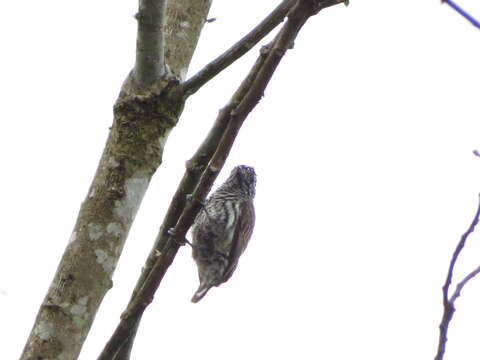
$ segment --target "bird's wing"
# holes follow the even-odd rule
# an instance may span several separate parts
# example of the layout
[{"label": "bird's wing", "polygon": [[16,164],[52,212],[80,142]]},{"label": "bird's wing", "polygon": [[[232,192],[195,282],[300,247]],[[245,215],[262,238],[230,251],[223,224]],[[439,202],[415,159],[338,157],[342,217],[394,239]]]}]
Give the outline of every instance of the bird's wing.
[{"label": "bird's wing", "polygon": [[226,282],[232,275],[237,265],[240,256],[244,251],[247,246],[253,231],[255,220],[255,213],[253,203],[251,200],[239,202],[236,214],[237,219],[232,240],[232,244],[230,252],[228,256],[228,265],[224,273],[223,282]]}]

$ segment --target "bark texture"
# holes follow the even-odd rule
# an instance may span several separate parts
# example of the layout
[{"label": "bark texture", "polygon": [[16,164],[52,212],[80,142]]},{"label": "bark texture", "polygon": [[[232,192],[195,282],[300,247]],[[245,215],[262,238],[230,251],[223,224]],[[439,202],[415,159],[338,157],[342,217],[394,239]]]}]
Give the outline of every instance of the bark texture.
[{"label": "bark texture", "polygon": [[127,77],[114,108],[114,121],[96,173],[86,198],[82,204],[77,220],[66,249],[50,287],[40,308],[32,330],[21,356],[21,360],[64,360],[77,359],[100,304],[106,293],[112,286],[112,276],[121,253],[130,228],[153,174],[161,163],[163,150],[171,129],[177,122],[184,105],[184,97],[174,95],[179,81],[184,78],[210,6],[211,0],[180,0],[167,2],[167,16],[165,28],[166,62],[173,74],[163,77],[148,88],[137,86],[131,75]]},{"label": "bark texture", "polygon": [[172,0],[167,1],[166,18],[166,22],[164,30],[165,41],[166,45],[165,50],[165,60],[170,72],[183,81],[186,77],[189,65],[197,44],[200,32],[205,22],[212,0]]},{"label": "bark texture", "polygon": [[164,48],[164,37],[163,28],[165,23],[166,7],[166,0],[139,0],[139,10],[135,17],[138,21],[137,44],[136,58],[133,76],[137,83],[147,86],[153,83],[162,77],[166,71],[165,67]]}]

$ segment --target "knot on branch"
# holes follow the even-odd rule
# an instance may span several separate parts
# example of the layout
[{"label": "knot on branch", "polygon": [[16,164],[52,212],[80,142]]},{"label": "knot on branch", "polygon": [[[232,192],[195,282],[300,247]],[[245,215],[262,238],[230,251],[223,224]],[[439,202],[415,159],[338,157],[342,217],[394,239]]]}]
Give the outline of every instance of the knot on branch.
[{"label": "knot on branch", "polygon": [[166,76],[148,88],[139,88],[130,74],[125,82],[119,97],[114,107],[114,124],[112,128],[112,134],[115,146],[116,160],[124,165],[127,169],[132,163],[138,168],[143,169],[152,174],[160,164],[164,146],[171,129],[177,124],[179,115],[184,105],[184,99],[178,95],[178,79],[170,75]]}]

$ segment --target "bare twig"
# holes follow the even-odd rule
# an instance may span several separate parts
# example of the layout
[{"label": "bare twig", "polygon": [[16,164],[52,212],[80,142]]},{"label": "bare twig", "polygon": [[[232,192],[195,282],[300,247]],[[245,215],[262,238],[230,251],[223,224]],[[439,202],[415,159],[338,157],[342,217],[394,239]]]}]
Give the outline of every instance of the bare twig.
[{"label": "bare twig", "polygon": [[457,12],[466,19],[474,25],[475,27],[480,28],[480,22],[463,9],[457,4],[454,1],[450,0],[442,0],[442,3],[446,3]]},{"label": "bare twig", "polygon": [[[193,94],[209,81],[230,65],[237,60],[247,52],[269,33],[279,24],[281,23],[287,14],[295,4],[297,0],[285,0],[276,8],[261,22],[251,31],[221,55],[211,62],[181,85],[185,95],[187,97]],[[322,1],[320,7],[324,8],[335,5],[342,2],[348,5],[348,0],[340,1],[332,0]]]},{"label": "bare twig", "polygon": [[281,4],[276,7],[271,13],[246,35],[227,50],[182,84],[183,91],[187,97],[193,94],[205,84],[219,73],[241,57],[246,53],[278,25],[282,22],[290,9],[295,4],[296,0],[283,0]]},{"label": "bare twig", "polygon": [[145,86],[150,85],[158,80],[161,76],[165,74],[164,41],[164,33],[163,29],[165,21],[166,0],[139,0],[139,10],[135,17],[138,22],[137,39],[136,60],[133,74],[138,85]]},{"label": "bare twig", "polygon": [[456,264],[459,255],[465,245],[466,241],[471,233],[473,233],[474,230],[479,221],[480,213],[480,202],[475,215],[475,216],[466,232],[462,236],[452,256],[449,266],[445,283],[442,289],[443,291],[443,297],[444,305],[448,300],[449,288],[453,275],[454,268]]},{"label": "bare twig", "polygon": [[[175,197],[179,203],[172,202],[168,215],[173,215],[162,225],[156,247],[152,252],[159,256],[150,256],[147,265],[151,270],[146,269],[133,295],[130,303],[123,315],[117,328],[101,354],[98,360],[112,359],[118,351],[127,341],[131,342],[137,326],[144,311],[151,302],[156,291],[167,270],[171,264],[179,248],[179,240],[184,238],[201,206],[201,202],[206,198],[214,181],[222,168],[244,120],[260,100],[267,85],[285,52],[289,49],[298,32],[311,15],[316,14],[327,2],[323,2],[308,0],[300,0],[290,14],[287,22],[271,44],[263,48],[257,61],[248,75],[229,103],[219,114],[214,128],[223,132],[220,142],[218,134],[210,135],[201,146],[209,149],[208,153],[215,148],[214,153],[198,184],[193,192],[192,201],[185,202],[185,191],[180,185]],[[199,160],[202,168],[204,163],[209,157],[197,152],[195,161]],[[172,222],[175,218],[179,219],[170,235],[166,235],[169,228],[165,225]],[[192,163],[188,162],[186,176],[188,176]],[[179,209],[183,209],[179,218],[176,215]],[[195,181],[189,182],[191,186]],[[226,123],[226,129],[222,131]],[[335,1],[339,3],[344,1]]]},{"label": "bare twig", "polygon": [[480,266],[471,271],[467,276],[466,276],[457,284],[456,288],[449,301],[452,305],[460,295],[462,290],[465,285],[479,273],[480,273]]},{"label": "bare twig", "polygon": [[437,353],[434,360],[442,360],[445,352],[449,325],[455,311],[455,302],[460,295],[461,291],[468,281],[475,277],[480,271],[480,266],[468,274],[462,281],[457,284],[456,289],[451,297],[449,299],[449,291],[456,263],[461,252],[468,238],[473,232],[479,221],[480,213],[480,203],[479,204],[475,216],[466,232],[462,236],[452,256],[449,266],[446,279],[442,289],[444,313],[439,327],[440,333]]}]

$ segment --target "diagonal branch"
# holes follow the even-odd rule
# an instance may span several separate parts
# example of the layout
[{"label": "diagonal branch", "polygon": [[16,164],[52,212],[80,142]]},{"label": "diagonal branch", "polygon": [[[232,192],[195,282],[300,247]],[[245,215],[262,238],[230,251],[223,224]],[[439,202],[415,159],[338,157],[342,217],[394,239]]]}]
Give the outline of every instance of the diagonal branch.
[{"label": "diagonal branch", "polygon": [[460,295],[463,288],[467,283],[480,273],[480,266],[471,271],[467,276],[466,276],[457,284],[456,288],[449,301],[452,307],[457,299]]},{"label": "diagonal branch", "polygon": [[467,240],[470,235],[474,230],[479,221],[480,213],[480,202],[475,215],[475,216],[466,232],[462,236],[452,256],[449,266],[445,283],[442,289],[443,293],[443,301],[445,306],[448,301],[449,288],[452,280],[453,274],[454,269],[459,256],[461,252],[464,247]]},{"label": "diagonal branch", "polygon": [[165,62],[164,49],[165,45],[163,28],[165,23],[166,0],[139,0],[139,10],[135,17],[138,21],[136,59],[133,74],[137,84],[145,87],[152,84],[161,78],[165,73]]},{"label": "diagonal branch", "polygon": [[446,3],[453,9],[462,16],[466,19],[473,25],[478,28],[480,28],[480,22],[466,11],[457,4],[452,0],[442,0],[442,3]]},{"label": "diagonal branch", "polygon": [[480,203],[479,204],[475,216],[466,232],[462,236],[452,256],[447,273],[447,276],[444,284],[442,288],[443,302],[444,311],[441,322],[439,326],[440,333],[437,353],[434,360],[442,360],[445,352],[449,325],[455,311],[455,302],[466,283],[476,276],[480,271],[480,266],[467,275],[461,282],[457,284],[456,289],[452,296],[449,299],[449,291],[456,263],[461,252],[468,238],[473,232],[479,221],[480,213]]},{"label": "diagonal branch", "polygon": [[[112,359],[127,342],[131,344],[141,317],[147,306],[152,302],[155,292],[178,251],[180,240],[184,239],[196,216],[201,207],[201,203],[207,196],[215,179],[221,170],[232,147],[236,137],[245,119],[260,100],[274,72],[283,56],[291,46],[299,31],[309,17],[315,14],[328,3],[330,7],[331,1],[323,2],[308,0],[299,0],[290,14],[286,23],[271,44],[262,48],[260,55],[252,69],[235,94],[228,105],[220,112],[215,124],[214,128],[218,133],[210,134],[201,146],[215,151],[212,156],[202,156],[201,150],[191,159],[199,160],[198,164],[202,169],[206,161],[210,160],[199,181],[192,195],[191,201],[185,202],[185,189],[180,185],[174,198],[179,203],[172,203],[166,218],[160,230],[156,245],[147,261],[147,265],[135,290],[131,300],[114,333],[100,355],[99,360]],[[194,167],[191,160],[187,165],[187,170],[182,183],[189,177],[189,172]],[[174,217],[178,219],[173,230],[169,232],[169,227],[164,225],[174,222]],[[218,137],[225,124],[228,124],[222,134],[220,142]],[[179,209],[183,210],[179,216],[168,217],[174,213],[178,214]],[[193,185],[196,181],[192,181],[188,185]],[[334,3],[344,2],[339,0]]]}]

